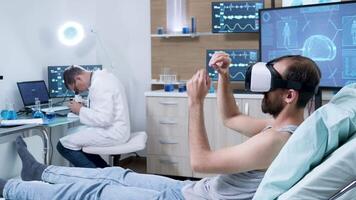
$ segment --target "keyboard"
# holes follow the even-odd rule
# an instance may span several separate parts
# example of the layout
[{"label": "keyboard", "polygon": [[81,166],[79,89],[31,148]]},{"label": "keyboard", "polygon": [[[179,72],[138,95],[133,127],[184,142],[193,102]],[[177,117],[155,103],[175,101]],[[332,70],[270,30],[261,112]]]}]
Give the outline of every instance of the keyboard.
[{"label": "keyboard", "polygon": [[[69,107],[67,106],[53,106],[51,111],[53,112],[57,112],[62,111],[69,110]],[[44,108],[40,110],[43,112],[48,112],[51,110],[48,108]]]}]

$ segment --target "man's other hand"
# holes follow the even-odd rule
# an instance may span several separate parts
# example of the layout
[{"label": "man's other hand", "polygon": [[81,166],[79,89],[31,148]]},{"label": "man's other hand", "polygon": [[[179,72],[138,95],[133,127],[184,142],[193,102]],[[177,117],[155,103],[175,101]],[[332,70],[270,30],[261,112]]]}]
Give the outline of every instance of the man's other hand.
[{"label": "man's other hand", "polygon": [[72,100],[72,101],[69,102],[68,107],[70,108],[71,112],[72,112],[78,115],[80,110],[83,105],[80,103],[76,102]]},{"label": "man's other hand", "polygon": [[197,71],[193,76],[187,83],[187,91],[189,102],[189,104],[203,103],[204,99],[207,94],[208,93],[211,82],[211,81],[205,69],[201,69]]}]

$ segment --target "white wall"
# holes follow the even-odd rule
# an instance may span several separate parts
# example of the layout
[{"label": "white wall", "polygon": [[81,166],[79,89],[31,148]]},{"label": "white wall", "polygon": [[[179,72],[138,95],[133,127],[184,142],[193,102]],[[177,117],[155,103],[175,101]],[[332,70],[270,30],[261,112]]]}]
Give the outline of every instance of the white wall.
[{"label": "white wall", "polygon": [[[104,68],[109,67],[111,62],[105,54],[97,38],[101,39],[103,45],[114,64],[116,74],[122,81],[126,88],[130,106],[131,121],[133,130],[143,130],[145,126],[144,111],[144,91],[149,89],[150,69],[150,19],[149,0],[110,0],[106,1],[94,0],[63,0],[59,1],[37,0],[26,1],[20,0],[13,0],[9,1],[0,1],[0,24],[1,28],[0,41],[0,75],[4,75],[4,80],[0,81],[0,110],[6,102],[14,102],[17,110],[23,106],[16,84],[19,81],[42,80],[47,81],[47,65],[87,64],[104,64]],[[73,20],[82,23],[87,32],[85,40],[80,44],[74,47],[66,47],[59,43],[56,37],[56,31],[60,25],[69,20]],[[90,29],[97,30],[97,35],[90,33]],[[130,15],[134,18],[129,19]]]},{"label": "white wall", "polygon": [[[97,8],[97,25],[95,29],[97,36],[102,42],[104,49],[98,43],[98,60],[110,66],[112,62],[113,71],[125,86],[130,108],[131,124],[133,131],[141,130],[145,130],[145,113],[144,92],[150,89],[151,67],[151,54],[150,31],[150,0],[107,0],[105,1],[98,1]],[[108,55],[104,55],[107,50]]]}]

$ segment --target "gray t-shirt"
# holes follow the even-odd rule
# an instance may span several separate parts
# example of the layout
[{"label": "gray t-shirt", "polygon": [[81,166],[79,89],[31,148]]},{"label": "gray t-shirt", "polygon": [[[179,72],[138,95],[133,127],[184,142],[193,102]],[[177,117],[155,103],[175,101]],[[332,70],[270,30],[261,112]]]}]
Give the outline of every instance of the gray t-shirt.
[{"label": "gray t-shirt", "polygon": [[[190,200],[248,200],[252,199],[263,177],[264,177],[265,171],[259,170],[254,170],[245,172],[233,174],[226,174],[220,175],[213,177],[209,177],[201,179],[201,180],[187,185],[182,188],[182,192],[185,199]],[[297,126],[293,125],[288,125],[278,130],[280,132],[288,132],[292,134],[296,130]],[[270,126],[263,129],[265,130],[271,128]]]}]

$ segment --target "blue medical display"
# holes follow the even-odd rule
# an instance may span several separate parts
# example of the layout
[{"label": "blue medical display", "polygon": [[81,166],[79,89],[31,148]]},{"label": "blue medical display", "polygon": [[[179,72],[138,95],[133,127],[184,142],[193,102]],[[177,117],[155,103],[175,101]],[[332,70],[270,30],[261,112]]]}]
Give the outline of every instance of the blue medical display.
[{"label": "blue medical display", "polygon": [[346,2],[342,3],[323,4],[308,6],[283,8],[277,9],[264,9],[260,11],[261,20],[260,25],[261,30],[260,41],[261,60],[265,62],[277,57],[288,54],[301,55],[311,58],[317,63],[322,72],[321,87],[341,87],[350,83],[356,82],[356,2]]},{"label": "blue medical display", "polygon": [[[52,98],[69,97],[73,97],[75,93],[66,89],[63,78],[63,73],[65,69],[70,66],[66,65],[68,66],[48,66],[48,80],[49,96]],[[81,66],[85,69],[90,71],[94,71],[100,69],[102,69],[102,65],[79,65]],[[86,94],[82,94],[83,96],[88,95]]]},{"label": "blue medical display", "polygon": [[263,1],[232,1],[230,2],[212,2],[212,32],[215,33],[252,32],[259,32],[259,9],[263,9]]},{"label": "blue medical display", "polygon": [[231,64],[229,68],[229,73],[231,82],[232,81],[244,81],[245,79],[245,74],[248,67],[253,64],[257,62],[258,62],[258,51],[256,50],[252,50],[248,49],[244,50],[232,49],[225,49],[223,50],[207,50],[206,59],[207,70],[209,75],[209,77],[211,77],[213,81],[217,81],[218,79],[218,72],[208,65],[211,58],[214,53],[218,51],[223,51],[228,54],[230,55],[231,60]]}]

